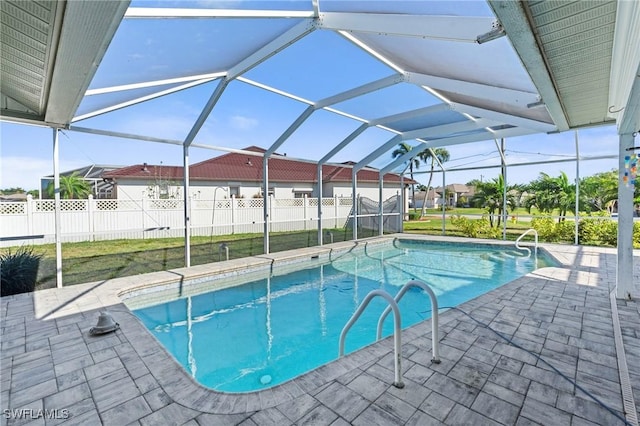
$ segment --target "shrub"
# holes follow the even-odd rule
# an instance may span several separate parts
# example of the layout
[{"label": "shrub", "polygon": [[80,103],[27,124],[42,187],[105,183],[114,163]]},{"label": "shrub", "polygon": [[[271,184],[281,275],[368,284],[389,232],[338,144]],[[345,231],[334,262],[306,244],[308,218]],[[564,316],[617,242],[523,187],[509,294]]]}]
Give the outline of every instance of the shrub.
[{"label": "shrub", "polygon": [[540,239],[544,241],[551,242],[557,241],[558,235],[558,230],[555,222],[553,218],[546,216],[542,217],[536,217],[532,219],[531,223],[531,227],[535,229],[538,233]]},{"label": "shrub", "polygon": [[555,236],[556,234],[557,241],[570,242],[574,242],[575,228],[575,221],[563,221],[555,224],[556,230]]},{"label": "shrub", "polygon": [[413,211],[412,212],[408,212],[409,221],[410,220],[419,220],[421,216],[421,212]]},{"label": "shrub", "polygon": [[43,255],[34,253],[32,247],[21,247],[13,253],[9,250],[5,253],[0,254],[0,292],[1,296],[5,296],[34,291],[37,278],[39,263]]},{"label": "shrub", "polygon": [[479,237],[482,234],[486,234],[490,233],[491,229],[486,219],[478,220],[469,219],[469,218],[458,215],[452,217],[451,222],[454,226],[456,226],[461,233],[468,237],[475,238]]},{"label": "shrub", "polygon": [[640,222],[634,222],[633,231],[633,247],[635,248],[640,249]]},{"label": "shrub", "polygon": [[617,222],[609,219],[601,215],[581,219],[579,225],[579,244],[596,245],[600,245],[617,246]]}]

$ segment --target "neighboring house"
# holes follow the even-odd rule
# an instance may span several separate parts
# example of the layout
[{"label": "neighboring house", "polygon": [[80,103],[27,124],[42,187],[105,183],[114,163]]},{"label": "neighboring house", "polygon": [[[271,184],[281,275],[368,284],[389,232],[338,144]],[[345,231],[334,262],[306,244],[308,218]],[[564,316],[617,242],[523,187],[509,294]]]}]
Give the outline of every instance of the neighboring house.
[{"label": "neighboring house", "polygon": [[[89,183],[92,189],[92,194],[95,199],[104,199],[115,198],[113,191],[113,185],[102,178],[104,174],[121,168],[123,166],[105,165],[98,165],[94,164],[60,173],[60,176],[69,176],[75,173]],[[41,177],[40,198],[52,198],[47,193],[47,186],[54,181],[53,175]]]},{"label": "neighboring house", "polygon": [[[432,189],[427,192],[426,207],[429,208],[434,208],[441,204],[440,199],[441,201],[440,194]],[[413,208],[415,204],[415,208],[420,209],[422,208],[425,198],[425,191],[420,191],[415,193],[415,203],[410,202],[410,206]]]},{"label": "neighboring house", "polygon": [[[466,204],[470,201],[471,197],[475,194],[475,189],[473,186],[469,186],[462,184],[451,184],[446,186],[446,193],[444,196],[446,200],[446,206],[456,207],[461,199],[466,198]],[[438,208],[442,206],[443,200],[443,194],[442,187],[437,187],[429,190],[427,194],[426,203],[426,208]],[[425,198],[425,191],[421,191],[415,193],[415,208],[422,208]],[[410,203],[411,207],[413,207],[414,203]]]},{"label": "neighboring house", "polygon": [[[263,157],[236,153],[228,153],[190,166],[190,192],[192,197],[199,199],[221,199],[233,196],[237,198],[262,198]],[[144,198],[182,198],[183,168],[178,166],[166,166],[150,165],[145,163],[122,168],[105,173],[101,176],[114,186],[115,198],[138,200]],[[269,183],[268,194],[278,198],[318,197],[317,172],[317,163],[290,159],[283,155],[275,154],[269,159]],[[345,163],[345,165],[324,165],[323,170],[323,197],[350,197],[352,192],[352,170],[348,165],[354,163]],[[366,168],[359,171],[357,175],[357,192],[362,196],[377,200],[379,173],[376,169]],[[395,195],[400,191],[400,175],[388,173],[384,177],[383,200]],[[265,150],[254,145],[243,150],[263,154]],[[404,179],[405,188],[412,183],[412,179]]]},{"label": "neighboring house", "polygon": [[18,202],[27,201],[28,197],[28,194],[24,193],[14,193],[16,194],[0,195],[0,201],[7,202]]}]

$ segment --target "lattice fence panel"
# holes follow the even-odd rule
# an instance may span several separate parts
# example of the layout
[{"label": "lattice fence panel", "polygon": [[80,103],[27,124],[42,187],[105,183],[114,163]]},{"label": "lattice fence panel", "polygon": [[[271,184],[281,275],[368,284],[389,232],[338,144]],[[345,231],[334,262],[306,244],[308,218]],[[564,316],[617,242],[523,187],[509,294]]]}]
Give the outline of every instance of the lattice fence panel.
[{"label": "lattice fence panel", "polygon": [[55,201],[53,200],[37,200],[35,206],[35,211],[42,212],[54,211],[55,209]]},{"label": "lattice fence panel", "polygon": [[0,214],[6,215],[19,214],[26,214],[27,203],[23,202],[18,203],[8,202],[0,203]]},{"label": "lattice fence panel", "polygon": [[60,207],[62,211],[87,211],[88,207],[89,200],[61,200]]},{"label": "lattice fence panel", "polygon": [[149,208],[154,209],[159,209],[166,210],[182,208],[183,204],[183,200],[165,199],[153,199],[148,202]]}]

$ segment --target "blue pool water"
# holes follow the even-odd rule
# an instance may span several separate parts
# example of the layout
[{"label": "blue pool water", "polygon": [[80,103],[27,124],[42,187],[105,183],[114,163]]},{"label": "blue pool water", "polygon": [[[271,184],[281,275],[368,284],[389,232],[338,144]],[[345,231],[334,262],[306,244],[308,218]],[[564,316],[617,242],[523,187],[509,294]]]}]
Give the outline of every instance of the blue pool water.
[{"label": "blue pool water", "polygon": [[[247,392],[274,386],[338,358],[339,333],[368,292],[382,288],[394,296],[409,279],[420,279],[430,285],[437,294],[439,306],[455,306],[515,279],[539,267],[552,265],[552,261],[544,256],[526,259],[520,252],[505,247],[407,241],[378,248],[346,253],[326,264],[313,266],[280,276],[273,276],[237,286],[133,310],[151,332],[200,383],[213,389],[230,392]],[[387,303],[380,298],[375,298],[346,338],[346,353],[375,342],[377,320]],[[422,290],[415,288],[408,292],[400,303],[403,329],[431,317],[430,300]],[[390,334],[394,325],[390,315],[385,324],[385,335]]]}]

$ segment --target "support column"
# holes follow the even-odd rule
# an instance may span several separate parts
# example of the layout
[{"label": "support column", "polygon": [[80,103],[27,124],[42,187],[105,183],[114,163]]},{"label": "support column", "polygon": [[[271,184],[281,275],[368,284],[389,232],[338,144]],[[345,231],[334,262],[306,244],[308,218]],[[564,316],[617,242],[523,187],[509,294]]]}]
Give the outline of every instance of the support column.
[{"label": "support column", "polygon": [[576,163],[576,191],[575,198],[576,196],[574,219],[575,223],[574,236],[574,244],[577,246],[579,242],[578,234],[579,228],[579,207],[580,185],[580,167],[579,144],[578,132],[576,129],[575,134]]},{"label": "support column", "polygon": [[384,233],[384,229],[383,227],[384,223],[383,218],[384,220],[383,199],[383,177],[384,177],[382,173],[380,173],[379,178],[379,205],[378,209],[379,219],[379,234],[381,237]]},{"label": "support column", "polygon": [[633,134],[620,134],[619,153],[619,172],[621,177],[619,181],[618,190],[618,225],[617,248],[617,278],[616,297],[626,299],[632,297],[632,291],[634,290],[633,277],[633,204],[634,186],[630,182],[628,185],[623,182],[622,177],[625,171],[625,156],[631,156],[634,139]]},{"label": "support column", "polygon": [[442,186],[443,190],[442,195],[442,235],[446,235],[446,201],[447,203],[446,196],[446,173],[443,169],[442,176]]},{"label": "support column", "polygon": [[190,176],[189,173],[189,146],[185,144],[183,147],[183,166],[184,174],[183,172],[184,205],[184,223],[185,229],[184,233],[185,245],[185,267],[190,267],[190,208],[189,185]]},{"label": "support column", "polygon": [[269,240],[269,206],[268,204],[270,200],[268,194],[269,183],[268,176],[268,157],[266,154],[263,158],[263,218],[264,222],[263,229],[263,248],[264,254],[269,254],[269,249],[270,245]]},{"label": "support column", "polygon": [[59,129],[53,128],[53,157],[54,179],[54,198],[55,238],[56,264],[56,283],[58,288],[63,288],[62,273],[62,261],[61,238],[61,213],[60,190],[59,148]]}]

